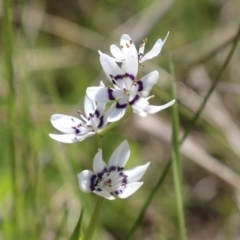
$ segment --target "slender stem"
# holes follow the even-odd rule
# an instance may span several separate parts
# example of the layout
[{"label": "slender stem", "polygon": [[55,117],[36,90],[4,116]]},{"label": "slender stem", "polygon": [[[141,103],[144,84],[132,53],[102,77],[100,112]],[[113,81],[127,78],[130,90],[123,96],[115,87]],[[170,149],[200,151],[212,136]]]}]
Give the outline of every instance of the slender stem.
[{"label": "slender stem", "polygon": [[[184,209],[183,205],[182,186],[182,167],[180,155],[179,150],[179,125],[178,108],[177,101],[172,107],[172,159],[173,171],[173,175],[175,190],[177,206],[178,219],[179,231],[180,238],[181,240],[185,240],[186,238],[185,228]],[[176,89],[175,80],[174,69],[173,64],[170,64],[170,67],[172,75],[172,88],[173,98],[176,98]]]},{"label": "slender stem", "polygon": [[[207,98],[201,105],[198,111],[197,110],[198,115],[193,117],[192,123],[189,128],[185,131],[184,135],[180,142],[180,146],[182,144],[190,132],[192,128],[198,119],[207,101],[215,87],[221,76],[223,72],[226,68],[230,61],[233,54],[236,49],[237,44],[240,37],[240,27],[238,31],[234,40],[233,46],[227,58],[222,66],[219,71],[214,81],[205,98]],[[146,210],[158,189],[161,187],[170,169],[172,162],[170,158],[169,160],[158,180],[152,191],[147,198],[141,211],[132,227],[129,232],[126,239],[131,239],[129,238],[133,235],[137,228],[140,224],[144,216],[144,214]]]},{"label": "slender stem", "polygon": [[83,240],[91,240],[92,237],[97,226],[99,219],[100,215],[103,205],[105,198],[101,197],[102,196],[97,196],[96,204],[92,215],[85,234]]},{"label": "slender stem", "polygon": [[226,59],[216,76],[213,82],[204,99],[202,103],[191,122],[188,128],[185,132],[183,138],[181,139],[181,143],[184,141],[192,129],[198,119],[204,108],[210,96],[215,88],[223,73],[227,67],[236,49],[238,41],[240,37],[240,26],[239,29],[237,33],[231,50],[228,55]]},{"label": "slender stem", "polygon": [[[13,43],[12,30],[13,32],[12,25],[12,7],[11,9],[12,4],[11,0],[4,0],[4,28],[5,32],[4,37],[6,54],[5,52],[6,75],[8,82],[9,89],[8,96],[8,113],[9,135],[9,149],[10,153],[9,154],[10,158],[12,181],[13,203],[12,211],[14,215],[13,224],[13,228],[16,228],[17,228],[17,220],[16,201],[17,197],[16,174],[16,166],[15,143],[15,124],[16,120],[15,99],[14,79],[13,62],[13,48],[12,50]],[[13,229],[13,234],[17,232],[17,229]]]},{"label": "slender stem", "polygon": [[[93,213],[92,214],[91,218],[89,223],[85,234],[83,240],[91,240],[92,237],[97,226],[100,216],[100,215],[103,205],[105,198],[100,196],[97,196],[97,198]],[[95,137],[95,147],[96,151],[100,148],[102,148],[102,140],[103,136],[97,134]]]}]

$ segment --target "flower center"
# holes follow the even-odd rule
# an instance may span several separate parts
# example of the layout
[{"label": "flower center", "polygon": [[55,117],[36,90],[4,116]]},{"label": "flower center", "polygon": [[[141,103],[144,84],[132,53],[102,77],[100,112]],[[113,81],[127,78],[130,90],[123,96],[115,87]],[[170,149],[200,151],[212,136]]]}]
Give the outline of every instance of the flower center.
[{"label": "flower center", "polygon": [[101,190],[105,190],[111,193],[113,193],[119,191],[120,189],[125,188],[125,186],[127,183],[127,177],[122,171],[122,169],[120,170],[116,168],[114,171],[107,172],[103,174],[102,178],[98,178],[96,181],[96,185],[95,187],[96,189],[100,188]]}]

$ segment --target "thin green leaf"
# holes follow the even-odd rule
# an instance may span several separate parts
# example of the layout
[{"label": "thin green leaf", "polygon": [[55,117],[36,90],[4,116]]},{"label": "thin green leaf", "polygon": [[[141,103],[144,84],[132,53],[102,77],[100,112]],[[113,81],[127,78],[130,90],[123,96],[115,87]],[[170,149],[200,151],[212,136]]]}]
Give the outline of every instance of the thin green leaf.
[{"label": "thin green leaf", "polygon": [[81,227],[83,216],[83,208],[82,208],[79,218],[79,219],[71,236],[69,240],[80,240],[81,232]]}]

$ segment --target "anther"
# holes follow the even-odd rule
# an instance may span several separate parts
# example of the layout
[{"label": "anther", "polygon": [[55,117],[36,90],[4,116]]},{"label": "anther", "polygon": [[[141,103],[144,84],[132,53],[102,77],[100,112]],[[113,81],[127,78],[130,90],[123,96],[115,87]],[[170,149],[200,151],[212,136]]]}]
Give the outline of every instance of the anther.
[{"label": "anther", "polygon": [[127,42],[126,45],[129,49],[130,47],[130,46]]}]

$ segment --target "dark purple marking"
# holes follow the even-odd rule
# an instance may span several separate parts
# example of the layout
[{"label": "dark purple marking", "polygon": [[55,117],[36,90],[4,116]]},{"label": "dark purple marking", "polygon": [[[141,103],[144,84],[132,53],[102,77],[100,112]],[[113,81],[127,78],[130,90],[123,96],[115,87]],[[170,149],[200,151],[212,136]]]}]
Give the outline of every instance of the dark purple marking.
[{"label": "dark purple marking", "polygon": [[135,76],[131,75],[133,74],[125,73],[124,77],[129,77],[133,82],[135,78]]},{"label": "dark purple marking", "polygon": [[141,97],[138,95],[136,95],[133,100],[130,101],[129,104],[132,105]]},{"label": "dark purple marking", "polygon": [[141,81],[139,81],[137,82],[138,86],[138,92],[140,92],[144,89],[143,86],[143,82]]},{"label": "dark purple marking", "polygon": [[97,181],[96,182],[97,178],[97,177],[98,176],[94,175],[90,178],[90,188],[92,192],[93,190],[94,192]]},{"label": "dark purple marking", "polygon": [[115,171],[116,169],[116,167],[115,166],[111,166],[109,169],[109,172]]},{"label": "dark purple marking", "polygon": [[99,192],[103,190],[99,188],[97,188],[97,189],[95,190]]},{"label": "dark purple marking", "polygon": [[104,168],[103,171],[97,174],[98,178],[102,178],[102,177],[105,173],[109,173],[108,172],[107,168]]},{"label": "dark purple marking", "polygon": [[76,134],[79,134],[80,132],[80,130],[76,128],[75,131]]},{"label": "dark purple marking", "polygon": [[116,108],[120,109],[128,107],[127,106],[127,104],[121,104],[118,102],[117,101]]},{"label": "dark purple marking", "polygon": [[100,120],[98,127],[99,128],[101,128],[103,126],[104,122],[104,116],[101,116],[99,120]]},{"label": "dark purple marking", "polygon": [[116,80],[124,79],[123,78],[123,76],[121,75],[117,75],[113,78]]},{"label": "dark purple marking", "polygon": [[125,168],[121,167],[118,167],[117,169],[119,172],[123,170]]},{"label": "dark purple marking", "polygon": [[100,116],[100,113],[98,109],[96,109],[95,114],[97,118]]},{"label": "dark purple marking", "polygon": [[114,193],[118,195],[122,194],[124,189],[120,189],[114,192]]},{"label": "dark purple marking", "polygon": [[123,178],[122,183],[127,184],[127,178],[125,178],[127,177]]},{"label": "dark purple marking", "polygon": [[115,97],[113,95],[113,90],[110,88],[108,88],[108,98],[111,100],[115,100]]}]

